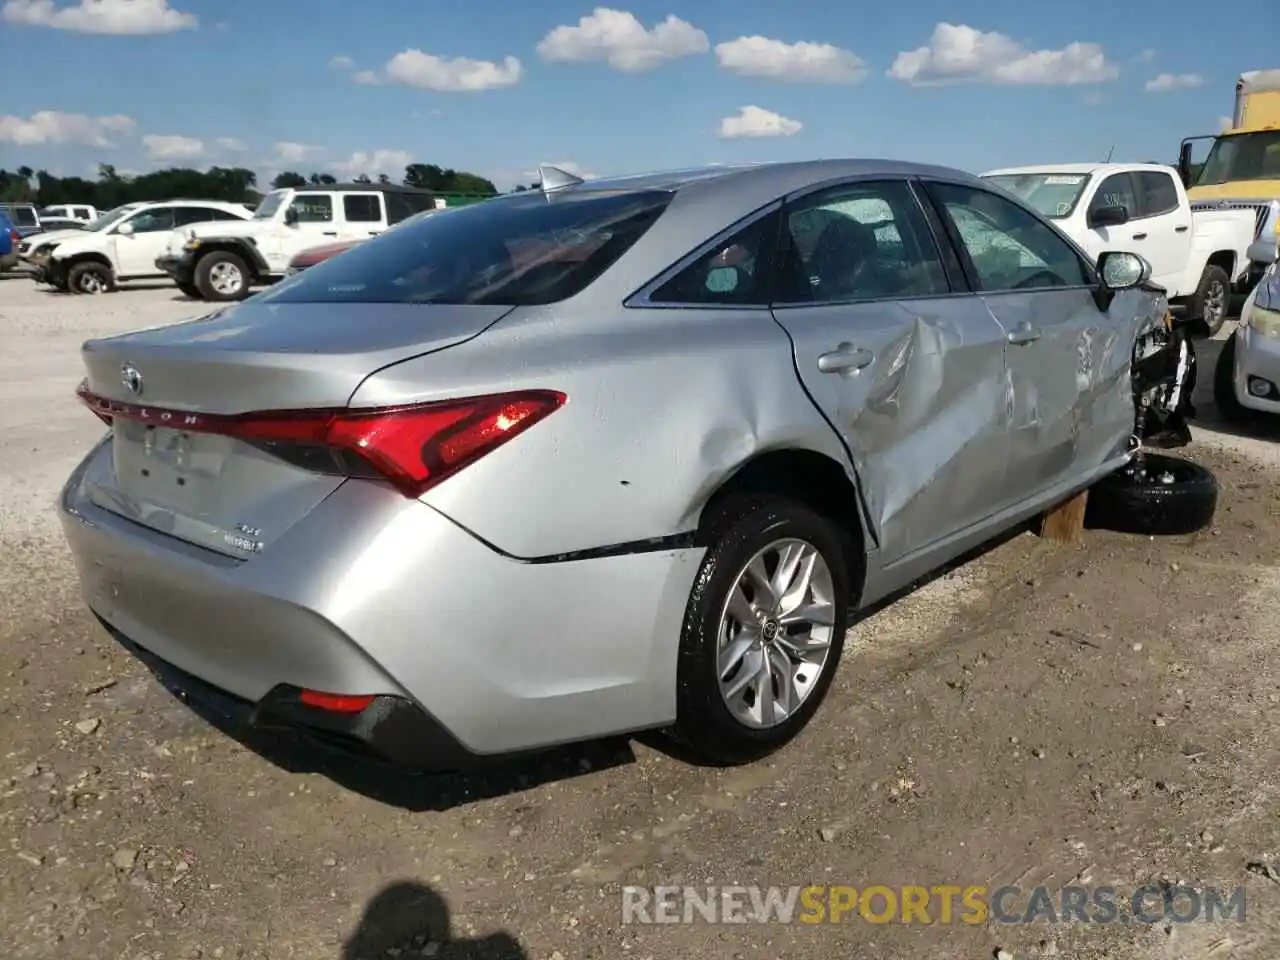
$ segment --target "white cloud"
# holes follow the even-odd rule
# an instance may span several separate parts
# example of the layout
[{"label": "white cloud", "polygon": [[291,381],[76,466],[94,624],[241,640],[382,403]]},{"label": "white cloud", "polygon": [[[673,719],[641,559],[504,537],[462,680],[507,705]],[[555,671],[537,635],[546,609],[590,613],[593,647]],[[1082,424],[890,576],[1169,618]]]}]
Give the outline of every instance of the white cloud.
[{"label": "white cloud", "polygon": [[116,146],[109,135],[130,133],[135,127],[135,123],[129,116],[117,115],[93,117],[81,114],[67,114],[54,111],[40,111],[27,118],[0,114],[0,142],[8,142],[23,146],[37,144],[79,144],[103,148]]},{"label": "white cloud", "polygon": [[[522,63],[513,56],[507,56],[500,62],[478,60],[462,57],[447,58],[428,54],[416,49],[408,49],[397,54],[388,61],[385,67],[385,77],[387,81],[421,89],[443,92],[473,92],[512,86],[519,82],[523,74]],[[364,72],[357,77],[358,82],[377,82],[371,73],[367,78]]]},{"label": "white cloud", "polygon": [[706,53],[711,47],[704,31],[672,15],[648,30],[632,13],[598,6],[589,16],[581,17],[577,26],[561,25],[551,30],[538,45],[537,50],[542,59],[553,62],[579,62],[602,61],[619,71],[635,73],[651,69],[669,60]]},{"label": "white cloud", "polygon": [[57,6],[54,0],[7,0],[2,11],[3,19],[13,23],[93,34],[114,35],[143,35],[162,34],[198,27],[198,19],[195,15],[170,8],[167,0],[82,0],[70,6]]},{"label": "white cloud", "polygon": [[236,138],[226,137],[216,138],[214,142],[217,148],[226,152],[242,152],[246,150],[246,145],[240,140]]},{"label": "white cloud", "polygon": [[403,176],[404,168],[414,161],[412,155],[402,150],[379,149],[371,152],[355,151],[347,160],[332,164],[335,172],[348,176],[366,174],[372,177],[384,173],[395,178]]},{"label": "white cloud", "polygon": [[371,70],[364,70],[357,73],[354,78],[356,83],[364,85],[376,85],[380,82],[377,73]]},{"label": "white cloud", "polygon": [[1141,63],[1148,64],[1153,63],[1157,56],[1157,51],[1153,48],[1147,48],[1142,50],[1135,59]]},{"label": "white cloud", "polygon": [[338,70],[351,70],[354,66],[354,62],[352,58],[346,55],[335,55],[329,62],[330,68]]},{"label": "white cloud", "polygon": [[302,162],[320,152],[321,148],[295,142],[281,141],[274,144],[278,161],[284,163],[297,163]]},{"label": "white cloud", "polygon": [[1162,73],[1146,83],[1145,88],[1146,92],[1155,93],[1189,89],[1193,89],[1202,86],[1204,82],[1201,76],[1193,73],[1176,75],[1168,73]]},{"label": "white cloud", "polygon": [[938,23],[927,46],[899,53],[888,72],[889,76],[915,86],[933,86],[969,82],[981,82],[994,85],[1072,85],[1110,81],[1118,76],[1119,68],[1107,61],[1103,48],[1095,43],[1073,42],[1058,50],[1031,50],[1011,37],[995,32],[982,32],[965,25]]},{"label": "white cloud", "polygon": [[825,83],[857,83],[866,77],[867,69],[866,62],[850,51],[826,43],[800,42],[791,44],[761,36],[745,36],[715,46],[715,54],[721,67],[743,76],[758,77],[794,82]]},{"label": "white cloud", "polygon": [[156,161],[188,160],[201,156],[205,151],[205,144],[199,139],[178,135],[154,135],[150,134],[142,137],[149,159]]},{"label": "white cloud", "polygon": [[800,132],[804,128],[801,122],[764,109],[757,106],[750,105],[742,107],[737,115],[723,118],[720,122],[718,136],[727,139],[779,137],[790,137]]}]

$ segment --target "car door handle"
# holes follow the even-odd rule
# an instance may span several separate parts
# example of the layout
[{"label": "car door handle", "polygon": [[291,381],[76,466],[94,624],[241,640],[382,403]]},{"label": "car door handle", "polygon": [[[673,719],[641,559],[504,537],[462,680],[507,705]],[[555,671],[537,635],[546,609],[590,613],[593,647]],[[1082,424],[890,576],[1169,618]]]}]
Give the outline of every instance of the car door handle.
[{"label": "car door handle", "polygon": [[337,231],[326,231],[322,232],[322,236],[328,236],[337,237]]},{"label": "car door handle", "polygon": [[1013,345],[1027,345],[1039,339],[1041,335],[1041,331],[1028,323],[1022,322],[1006,334],[1007,342]]},{"label": "car door handle", "polygon": [[835,350],[821,354],[818,358],[817,365],[819,371],[825,373],[854,374],[870,365],[874,359],[874,354],[864,349],[858,348],[849,343],[841,343]]},{"label": "car door handle", "polygon": [[1189,227],[1188,225],[1180,225],[1174,228],[1176,233],[1182,233],[1188,231]]},{"label": "car door handle", "polygon": [[1147,238],[1147,233],[1142,233],[1134,234],[1133,237],[1134,240],[1143,240]]}]

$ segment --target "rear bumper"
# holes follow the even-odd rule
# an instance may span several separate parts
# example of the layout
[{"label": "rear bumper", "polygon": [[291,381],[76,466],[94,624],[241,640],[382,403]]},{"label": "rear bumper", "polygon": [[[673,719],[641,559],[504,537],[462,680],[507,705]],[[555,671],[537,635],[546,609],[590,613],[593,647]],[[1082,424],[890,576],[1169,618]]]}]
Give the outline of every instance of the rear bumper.
[{"label": "rear bumper", "polygon": [[[1234,369],[1232,378],[1236,397],[1240,404],[1248,409],[1280,415],[1280,340],[1260,335],[1252,327],[1242,324],[1238,327]],[[1255,396],[1250,390],[1250,381],[1256,378],[1265,381],[1272,387],[1266,397]]]},{"label": "rear bumper", "polygon": [[373,751],[420,769],[443,769],[467,757],[514,753],[669,724],[675,717],[677,650],[683,614],[702,553],[701,549],[656,551],[565,562],[529,563],[499,554],[435,510],[370,481],[348,481],[259,554],[246,561],[212,553],[103,510],[84,495],[83,474],[111,460],[109,442],[91,452],[65,485],[58,506],[89,608],[132,646],[266,717],[281,688],[381,697],[417,710],[410,750],[376,745]]}]

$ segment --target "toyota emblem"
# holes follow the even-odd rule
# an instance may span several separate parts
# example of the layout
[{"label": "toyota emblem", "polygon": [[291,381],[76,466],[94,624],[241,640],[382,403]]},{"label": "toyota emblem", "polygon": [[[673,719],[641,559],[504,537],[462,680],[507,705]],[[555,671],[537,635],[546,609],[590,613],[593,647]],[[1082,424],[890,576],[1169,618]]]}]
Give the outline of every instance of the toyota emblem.
[{"label": "toyota emblem", "polygon": [[139,371],[131,364],[127,363],[121,367],[121,381],[125,388],[131,393],[135,395],[140,395],[143,390],[143,379]]}]

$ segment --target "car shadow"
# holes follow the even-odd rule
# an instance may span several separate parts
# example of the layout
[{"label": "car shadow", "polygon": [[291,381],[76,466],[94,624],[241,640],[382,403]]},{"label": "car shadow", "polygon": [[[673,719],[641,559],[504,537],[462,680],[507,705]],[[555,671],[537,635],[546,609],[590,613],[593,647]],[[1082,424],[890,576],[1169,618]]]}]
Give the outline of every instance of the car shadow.
[{"label": "car shadow", "polygon": [[418,773],[394,767],[367,756],[347,753],[299,732],[244,726],[192,698],[182,698],[178,701],[212,727],[285,772],[319,774],[342,787],[389,806],[412,812],[443,812],[473,803],[522,792],[545,784],[565,781],[597,771],[635,763],[635,755],[627,737],[613,737],[479,762],[474,769],[445,773]]},{"label": "car shadow", "polygon": [[443,896],[425,883],[404,880],[392,883],[379,892],[367,905],[355,932],[344,943],[340,960],[381,960],[389,956],[418,957],[428,956],[443,960],[528,960],[529,955],[516,938],[506,931],[475,939],[453,937],[449,907]]}]

